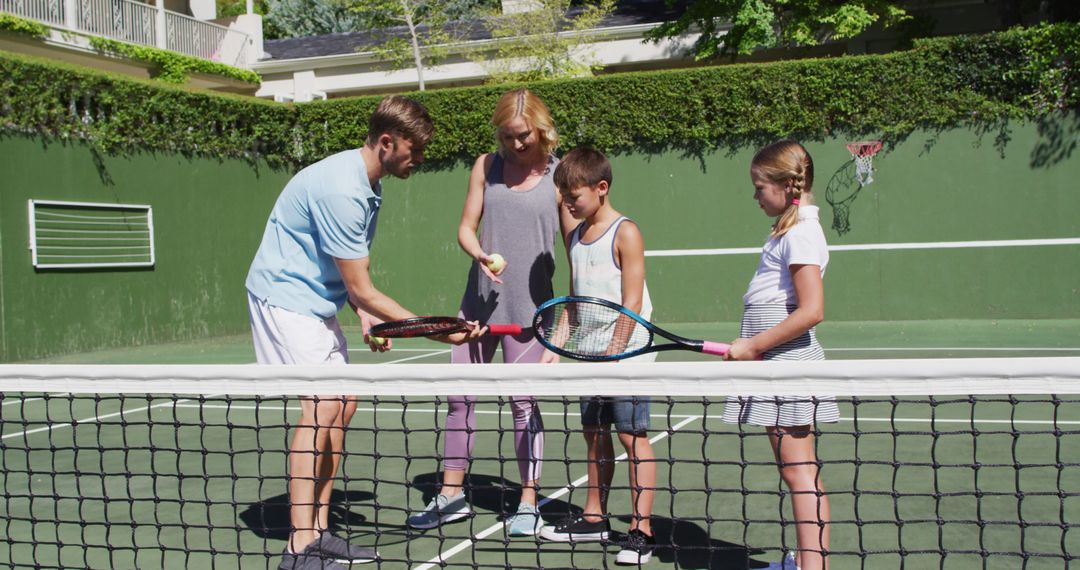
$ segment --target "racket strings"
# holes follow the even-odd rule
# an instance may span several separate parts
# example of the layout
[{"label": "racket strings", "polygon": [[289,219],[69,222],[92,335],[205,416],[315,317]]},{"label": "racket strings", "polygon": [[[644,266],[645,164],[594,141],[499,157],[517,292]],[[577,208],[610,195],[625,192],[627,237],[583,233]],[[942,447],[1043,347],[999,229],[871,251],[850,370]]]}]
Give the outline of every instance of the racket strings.
[{"label": "racket strings", "polygon": [[588,303],[564,303],[554,305],[544,310],[541,331],[543,338],[551,345],[563,350],[583,357],[602,358],[635,352],[650,346],[652,333],[639,322],[618,310],[603,305]]},{"label": "racket strings", "polygon": [[371,335],[389,338],[407,338],[421,336],[428,336],[453,333],[465,329],[464,325],[457,319],[419,318],[420,319],[385,323],[372,327]]}]

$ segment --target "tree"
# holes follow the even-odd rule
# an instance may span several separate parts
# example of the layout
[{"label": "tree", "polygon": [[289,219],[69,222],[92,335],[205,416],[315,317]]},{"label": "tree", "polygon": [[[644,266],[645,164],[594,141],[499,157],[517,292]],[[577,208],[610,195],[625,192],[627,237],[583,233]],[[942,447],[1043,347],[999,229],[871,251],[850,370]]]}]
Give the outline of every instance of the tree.
[{"label": "tree", "polygon": [[456,32],[459,28],[449,25],[452,17],[464,11],[462,0],[354,0],[350,8],[353,13],[381,27],[402,26],[407,32],[407,37],[395,35],[387,29],[386,39],[373,50],[390,61],[396,69],[414,66],[417,71],[419,91],[425,90],[424,70],[426,66],[440,63],[448,54],[448,46],[458,40]]},{"label": "tree", "polygon": [[615,0],[589,0],[571,8],[571,0],[534,0],[531,10],[486,18],[485,24],[494,41],[494,49],[474,52],[473,59],[482,64],[496,81],[527,81],[586,75],[590,74],[598,65],[588,53],[586,46],[590,40],[583,32],[597,27],[614,9]]},{"label": "tree", "polygon": [[649,39],[653,41],[679,36],[692,31],[702,33],[691,49],[695,59],[701,60],[727,54],[749,54],[756,48],[789,47],[804,45],[816,45],[830,39],[850,38],[862,32],[878,21],[887,27],[908,19],[909,15],[900,5],[902,0],[689,0],[686,10],[677,20],[665,23],[650,32]]}]

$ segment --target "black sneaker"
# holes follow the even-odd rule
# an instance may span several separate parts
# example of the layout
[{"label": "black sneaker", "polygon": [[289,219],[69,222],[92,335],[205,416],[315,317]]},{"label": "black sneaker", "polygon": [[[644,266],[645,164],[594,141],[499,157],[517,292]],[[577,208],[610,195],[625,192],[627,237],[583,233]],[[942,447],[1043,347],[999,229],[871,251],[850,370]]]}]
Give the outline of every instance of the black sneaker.
[{"label": "black sneaker", "polygon": [[609,538],[610,526],[606,518],[599,522],[590,522],[580,515],[575,517],[569,517],[555,526],[544,526],[539,533],[544,539],[559,542],[586,542],[605,541]]},{"label": "black sneaker", "polygon": [[616,564],[640,565],[648,563],[655,548],[655,537],[648,535],[637,529],[630,531],[620,551],[616,557]]}]

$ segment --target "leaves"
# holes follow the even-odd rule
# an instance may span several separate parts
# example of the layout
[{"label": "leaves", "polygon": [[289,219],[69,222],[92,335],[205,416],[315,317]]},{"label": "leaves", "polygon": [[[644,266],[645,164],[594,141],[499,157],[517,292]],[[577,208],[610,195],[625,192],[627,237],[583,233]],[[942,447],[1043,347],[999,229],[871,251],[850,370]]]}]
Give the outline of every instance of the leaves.
[{"label": "leaves", "polygon": [[539,81],[559,78],[589,76],[599,65],[592,53],[586,31],[595,29],[614,8],[614,0],[595,0],[571,7],[571,0],[537,0],[535,8],[527,11],[488,17],[484,24],[492,36],[495,48],[474,51],[470,57],[484,67],[496,83],[527,81]]},{"label": "leaves", "polygon": [[[988,125],[1007,117],[1040,117],[1057,110],[1080,109],[1080,24],[1060,24],[979,36],[921,40],[911,52],[639,73],[537,82],[527,85],[550,106],[565,149],[585,143],[610,152],[675,148],[695,152],[705,149],[753,144],[761,139],[791,136],[810,139],[841,132],[899,137],[918,127],[946,127],[969,124]],[[108,153],[162,152],[261,161],[292,168],[362,143],[366,135],[366,117],[377,107],[380,96],[344,98],[299,105],[283,105],[252,98],[193,91],[13,54],[0,54],[0,129],[58,139],[79,138]],[[429,168],[450,168],[494,147],[490,114],[507,85],[410,93],[429,108],[437,128],[427,154]]]},{"label": "leaves", "polygon": [[787,47],[815,45],[831,39],[850,38],[864,31],[878,21],[888,28],[910,18],[899,0],[691,0],[685,12],[676,21],[668,22],[649,33],[649,39],[656,42],[694,32],[701,34],[691,49],[696,60],[704,60],[727,54],[748,54],[759,48]]}]

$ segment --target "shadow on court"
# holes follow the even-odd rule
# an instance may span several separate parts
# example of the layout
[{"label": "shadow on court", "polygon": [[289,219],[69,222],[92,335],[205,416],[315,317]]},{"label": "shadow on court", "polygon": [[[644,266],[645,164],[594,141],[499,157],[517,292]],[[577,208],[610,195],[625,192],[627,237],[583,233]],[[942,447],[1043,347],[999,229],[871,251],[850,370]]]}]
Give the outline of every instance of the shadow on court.
[{"label": "shadow on court", "polygon": [[[238,516],[248,528],[260,538],[285,541],[290,533],[289,507],[289,498],[287,494],[281,494],[251,505]],[[353,512],[351,506],[360,503],[368,503],[374,499],[373,493],[362,491],[344,491],[336,489],[332,491],[329,521],[329,526],[332,531],[347,530],[354,534],[358,528],[373,529],[374,525],[369,523],[364,515]]]},{"label": "shadow on court", "polygon": [[[654,533],[657,538],[657,548],[654,557],[665,563],[688,569],[722,569],[755,567],[758,563],[749,559],[760,552],[750,550],[742,545],[712,538],[700,524],[653,515],[652,520]],[[500,521],[516,511],[520,496],[520,485],[498,476],[472,473],[466,475],[464,484],[466,496],[478,515],[495,514]],[[565,550],[567,555],[573,556],[573,551],[595,553],[601,550],[609,551],[612,561],[625,535],[614,531],[608,544],[586,543],[577,546],[555,543],[543,543],[543,549]],[[566,516],[581,514],[581,506],[556,499],[548,502],[540,509],[546,524],[556,524]],[[531,553],[537,551],[537,545],[526,539],[515,539],[500,546],[484,547],[481,542],[472,548],[477,552],[508,553]],[[436,472],[417,475],[412,482],[413,488],[423,491],[423,505],[430,501],[438,491],[442,475]],[[628,528],[630,516],[620,516],[618,526]],[[484,529],[488,525],[478,525],[477,530]]]},{"label": "shadow on court", "polygon": [[[499,521],[515,513],[520,502],[521,488],[519,483],[512,482],[502,477],[475,473],[467,473],[463,486],[467,499],[477,513],[497,514]],[[436,494],[441,484],[441,473],[436,472],[417,475],[412,482],[412,487],[422,491],[423,497],[422,501],[425,506]],[[569,512],[578,513],[580,508],[560,500],[554,500],[545,504],[541,510],[543,518],[552,522],[556,518],[560,519]]]}]

